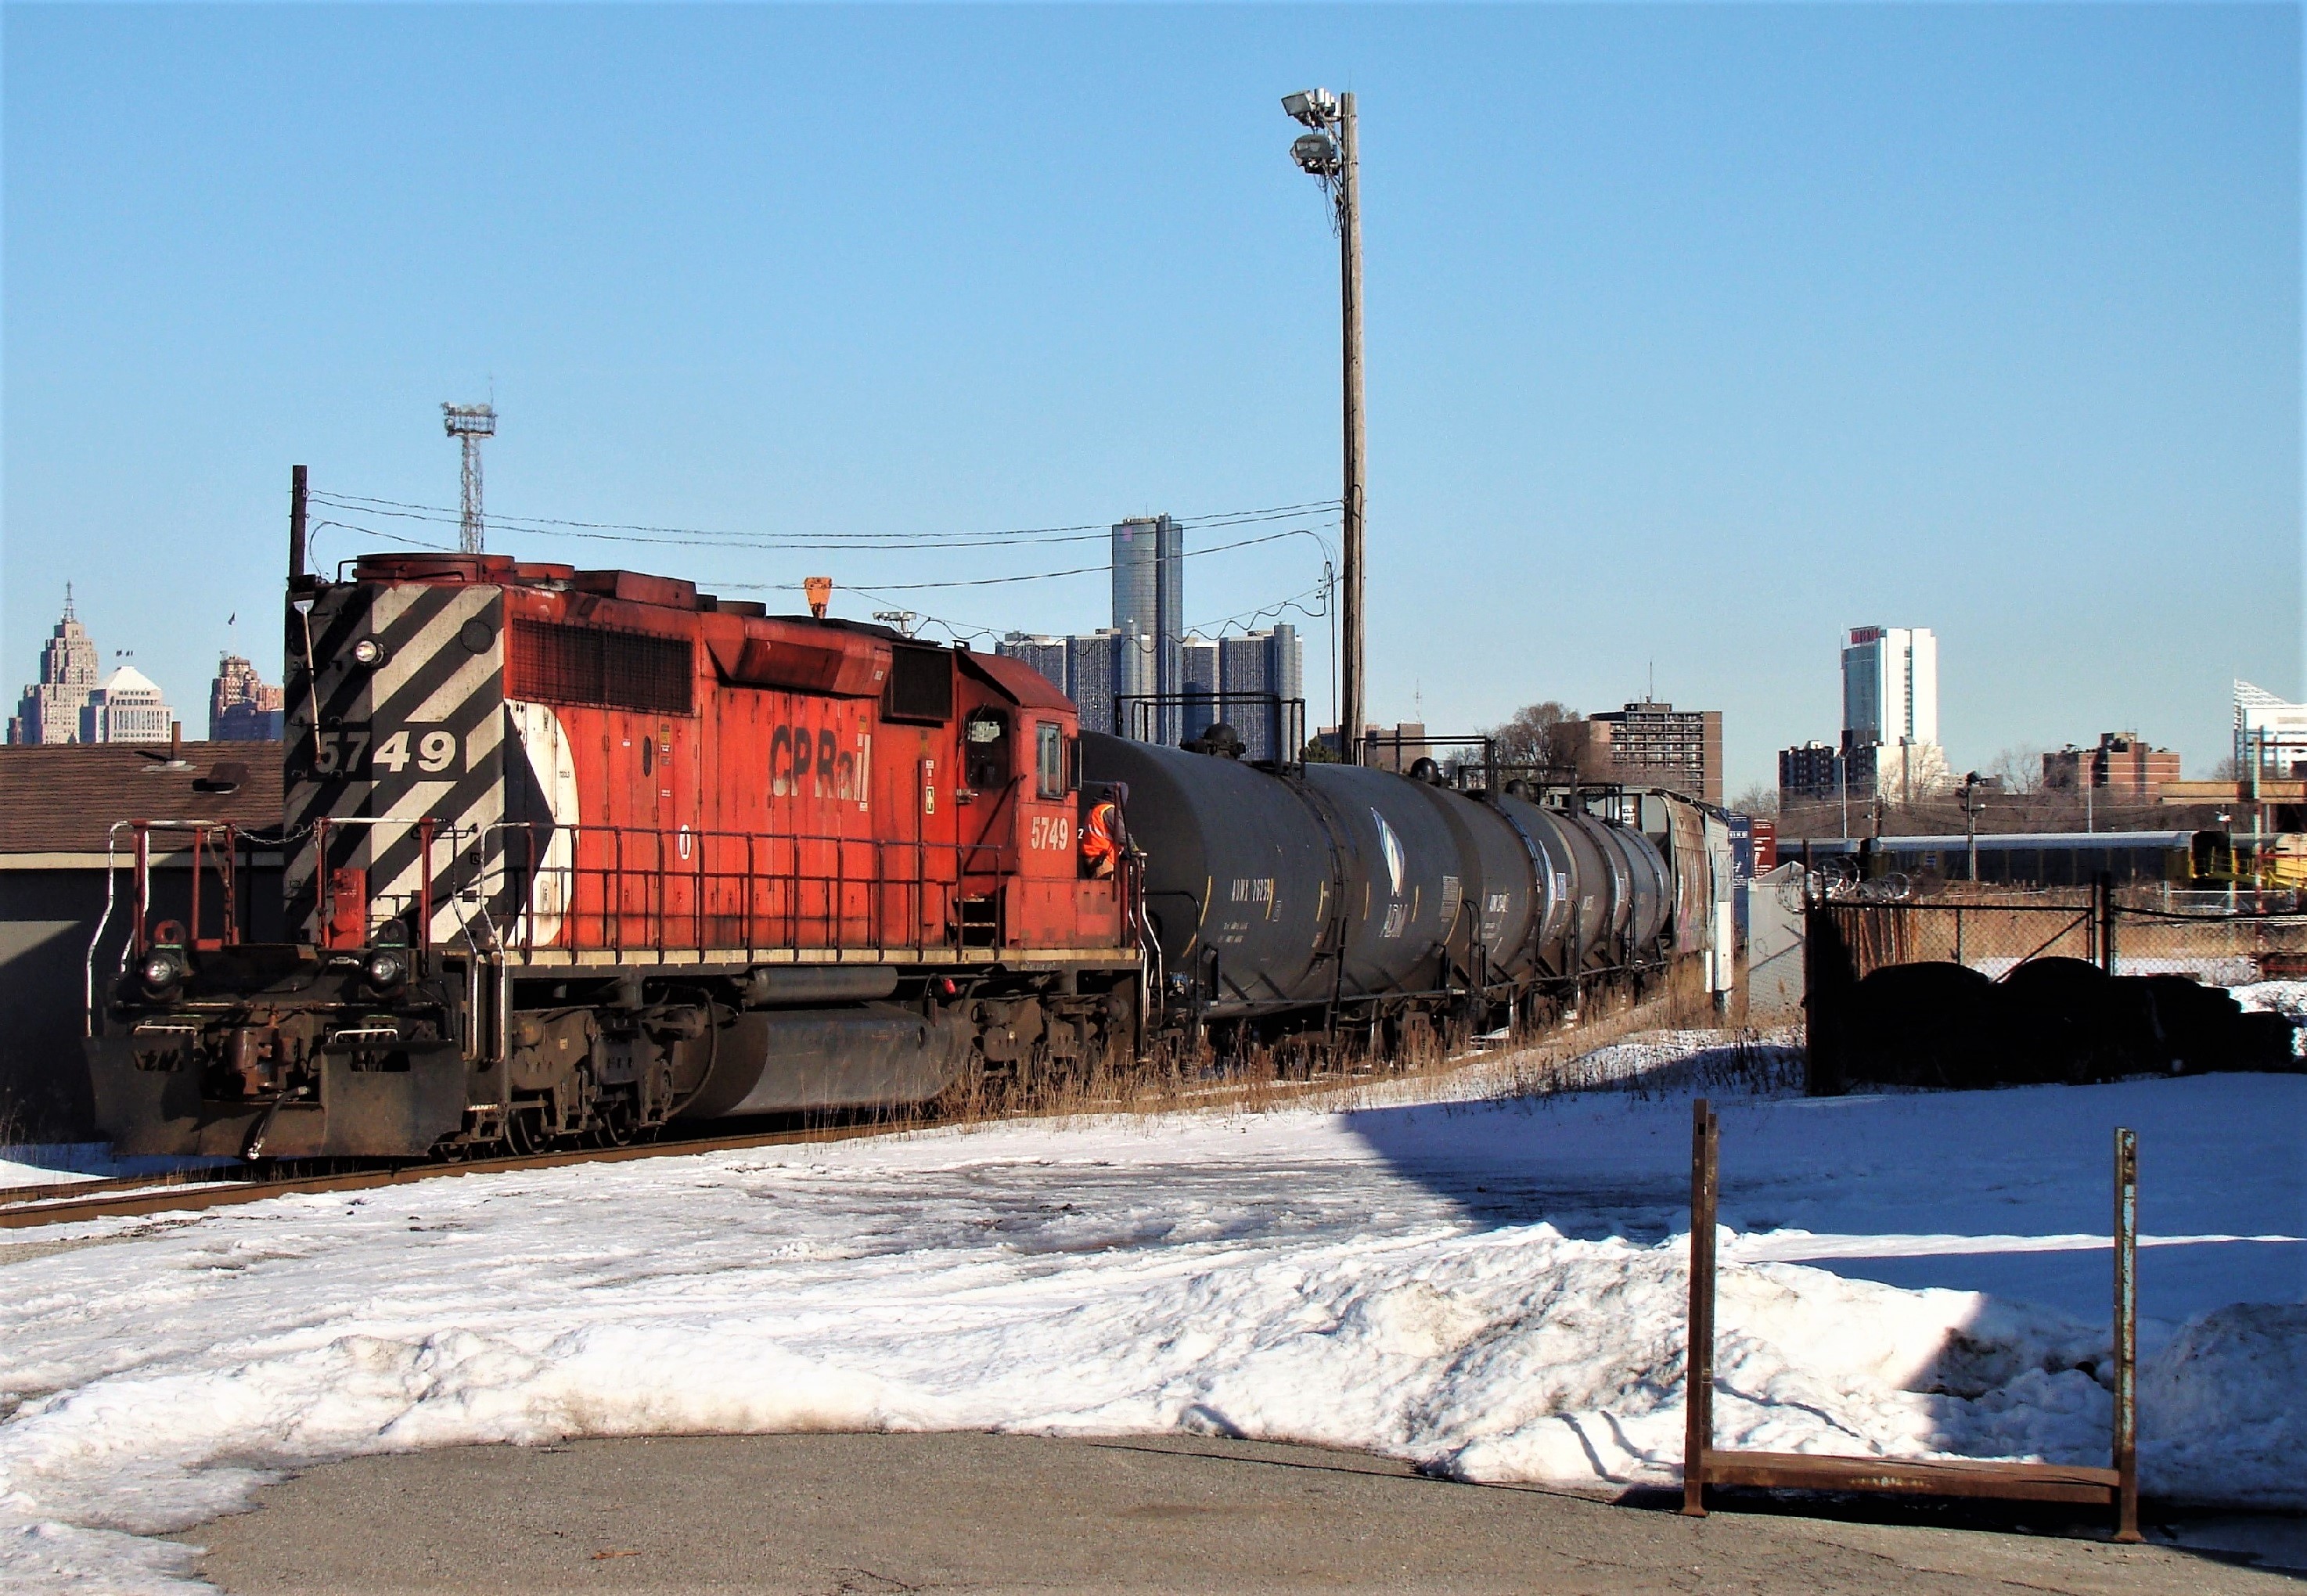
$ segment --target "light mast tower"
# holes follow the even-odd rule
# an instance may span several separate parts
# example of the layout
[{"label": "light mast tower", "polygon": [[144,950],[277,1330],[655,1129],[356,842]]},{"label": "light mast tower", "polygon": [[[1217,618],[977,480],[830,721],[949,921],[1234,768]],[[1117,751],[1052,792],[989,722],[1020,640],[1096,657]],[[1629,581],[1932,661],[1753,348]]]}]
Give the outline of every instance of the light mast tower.
[{"label": "light mast tower", "polygon": [[478,554],[484,551],[483,481],[480,440],[494,434],[497,416],[491,404],[463,405],[442,404],[446,435],[460,440],[462,449],[459,549],[465,554]]}]

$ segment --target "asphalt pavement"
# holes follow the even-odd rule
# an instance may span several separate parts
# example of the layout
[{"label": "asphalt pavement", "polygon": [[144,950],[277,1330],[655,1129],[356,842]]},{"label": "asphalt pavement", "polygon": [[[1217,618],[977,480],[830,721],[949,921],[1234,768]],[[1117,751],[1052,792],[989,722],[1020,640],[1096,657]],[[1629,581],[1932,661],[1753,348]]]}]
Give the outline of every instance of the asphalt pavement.
[{"label": "asphalt pavement", "polygon": [[2243,1566],[2216,1553],[2106,1544],[2088,1521],[2003,1515],[1989,1528],[1731,1510],[1689,1521],[1657,1503],[1622,1505],[1537,1490],[1475,1487],[1427,1478],[1392,1460],[1298,1447],[1192,1437],[1075,1438],[952,1433],[669,1438],[467,1448],[370,1457],[318,1467],[263,1490],[260,1506],[177,1538],[207,1549],[202,1575],[228,1592],[341,1592],[346,1596],[531,1592],[858,1593],[941,1591],[1628,1592],[2088,1593],[2176,1592],[2202,1596],[2307,1590],[2307,1577]]}]

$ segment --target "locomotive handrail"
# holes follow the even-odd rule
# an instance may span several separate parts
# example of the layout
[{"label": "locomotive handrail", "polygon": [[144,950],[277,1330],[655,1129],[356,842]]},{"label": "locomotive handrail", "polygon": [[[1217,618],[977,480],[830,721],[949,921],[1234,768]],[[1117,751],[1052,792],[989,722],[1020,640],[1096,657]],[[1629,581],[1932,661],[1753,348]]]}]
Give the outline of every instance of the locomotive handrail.
[{"label": "locomotive handrail", "polygon": [[[482,897],[509,896],[515,923],[506,930],[525,960],[540,946],[614,953],[717,945],[811,947],[838,952],[961,945],[961,926],[948,918],[943,935],[932,936],[927,908],[932,890],[953,892],[972,878],[1014,875],[1023,850],[1002,841],[939,842],[830,833],[712,831],[504,821],[479,829],[483,838],[523,835],[520,857],[502,843],[482,849]],[[540,902],[539,885],[548,880],[561,883],[558,904],[548,909]],[[822,868],[808,868],[811,849],[830,850]],[[426,855],[421,894],[432,892],[430,855]],[[549,934],[540,935],[540,919],[558,919]],[[870,864],[853,856],[870,849]]]},{"label": "locomotive handrail", "polygon": [[187,939],[193,947],[200,946],[200,883],[207,860],[209,836],[220,831],[224,837],[220,871],[225,933],[216,943],[219,947],[236,945],[241,941],[236,883],[238,844],[244,833],[236,823],[211,819],[116,820],[107,831],[106,903],[83,960],[84,1036],[95,1036],[94,962],[117,902],[117,836],[123,828],[132,829],[135,836],[133,909],[129,937],[124,943],[118,971],[124,973],[130,960],[144,952],[149,922],[151,856],[149,838],[153,831],[190,832],[193,854]]}]

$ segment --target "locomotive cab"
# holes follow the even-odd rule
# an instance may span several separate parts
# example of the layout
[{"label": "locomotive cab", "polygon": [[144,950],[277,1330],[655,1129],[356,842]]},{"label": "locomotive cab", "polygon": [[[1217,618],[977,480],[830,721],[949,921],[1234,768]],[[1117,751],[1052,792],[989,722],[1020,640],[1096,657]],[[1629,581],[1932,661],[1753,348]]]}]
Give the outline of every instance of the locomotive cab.
[{"label": "locomotive cab", "polygon": [[1080,849],[1079,724],[1075,705],[1044,678],[1020,661],[961,653],[965,789],[962,827],[971,849],[972,881],[987,893],[999,894],[991,923],[1004,927],[1000,941],[1033,946],[1083,947],[1085,931],[1119,925],[1120,882],[1092,875]]}]

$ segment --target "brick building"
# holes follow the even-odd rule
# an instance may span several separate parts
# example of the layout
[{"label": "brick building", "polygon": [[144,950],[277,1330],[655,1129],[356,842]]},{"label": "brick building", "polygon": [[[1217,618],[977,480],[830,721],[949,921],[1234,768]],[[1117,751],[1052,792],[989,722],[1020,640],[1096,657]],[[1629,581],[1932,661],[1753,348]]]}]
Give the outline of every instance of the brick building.
[{"label": "brick building", "polygon": [[2047,790],[2078,792],[2087,786],[2114,798],[2147,801],[2154,798],[2163,785],[2181,780],[2181,755],[2175,751],[2154,748],[2134,731],[2102,733],[2097,747],[2079,748],[2072,746],[2043,755],[2043,783]]},{"label": "brick building", "polygon": [[1577,722],[1565,722],[1582,780],[1651,783],[1665,786],[1719,806],[1723,800],[1722,720],[1720,711],[1677,711],[1671,704],[1646,699],[1627,704],[1618,712],[1600,712]]}]

